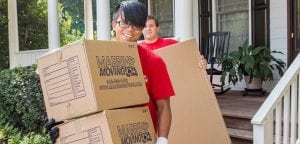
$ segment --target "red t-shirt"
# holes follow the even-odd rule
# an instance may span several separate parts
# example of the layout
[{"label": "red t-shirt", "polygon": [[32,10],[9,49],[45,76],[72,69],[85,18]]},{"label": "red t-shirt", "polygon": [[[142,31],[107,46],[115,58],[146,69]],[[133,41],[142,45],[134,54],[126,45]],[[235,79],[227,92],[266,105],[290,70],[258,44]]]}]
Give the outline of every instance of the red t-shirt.
[{"label": "red t-shirt", "polygon": [[170,97],[174,95],[174,91],[167,70],[166,66],[162,58],[150,50],[142,47],[138,45],[138,50],[140,58],[142,68],[145,79],[146,85],[147,90],[150,97],[149,107],[151,115],[155,129],[157,129],[158,124],[157,113],[157,108],[155,102],[157,100],[165,99]]},{"label": "red t-shirt", "polygon": [[142,41],[139,45],[142,47],[147,48],[153,50],[168,46],[169,45],[173,44],[178,43],[177,41],[173,39],[159,38],[156,42],[152,43],[145,43],[145,41]]}]

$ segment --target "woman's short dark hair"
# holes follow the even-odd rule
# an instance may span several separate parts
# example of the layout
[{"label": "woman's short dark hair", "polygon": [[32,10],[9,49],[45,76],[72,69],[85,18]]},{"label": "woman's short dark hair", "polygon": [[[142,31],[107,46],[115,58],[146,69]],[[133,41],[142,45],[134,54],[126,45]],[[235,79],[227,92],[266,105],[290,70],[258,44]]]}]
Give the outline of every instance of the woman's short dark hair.
[{"label": "woman's short dark hair", "polygon": [[116,6],[113,15],[113,20],[116,21],[119,16],[123,13],[124,15],[125,22],[129,22],[133,25],[139,27],[145,27],[145,25],[147,18],[147,10],[144,4],[141,3],[136,1],[122,1],[121,3]]}]

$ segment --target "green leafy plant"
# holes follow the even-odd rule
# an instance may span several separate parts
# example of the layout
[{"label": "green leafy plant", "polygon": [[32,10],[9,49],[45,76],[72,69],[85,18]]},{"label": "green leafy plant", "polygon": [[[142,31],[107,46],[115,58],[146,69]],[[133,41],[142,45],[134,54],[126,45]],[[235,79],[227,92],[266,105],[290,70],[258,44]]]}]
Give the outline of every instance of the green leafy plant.
[{"label": "green leafy plant", "polygon": [[7,123],[6,124],[0,127],[0,141],[8,141],[8,140],[10,137],[18,134],[18,130],[16,129],[11,125]]},{"label": "green leafy plant", "polygon": [[5,125],[0,127],[0,143],[3,144],[7,144],[5,143],[12,144],[51,144],[50,139],[48,135],[44,134],[44,132],[40,133],[30,132],[26,134],[22,134],[22,133],[19,129],[15,128],[11,125],[7,123]]},{"label": "green leafy plant", "polygon": [[[21,140],[19,141],[15,141],[16,143],[14,144],[51,144],[49,136],[44,134],[28,133],[27,135],[23,136]],[[13,138],[10,140],[13,141]],[[17,138],[15,139],[18,139],[18,137],[16,136]]]},{"label": "green leafy plant", "polygon": [[225,84],[225,77],[228,76],[228,83],[233,83],[234,85],[239,81],[241,81],[244,77],[245,76],[250,76],[250,81],[248,82],[251,82],[253,78],[259,78],[263,81],[271,80],[273,79],[273,75],[272,71],[275,70],[282,76],[284,72],[285,64],[281,59],[279,59],[275,58],[272,54],[283,54],[282,52],[276,51],[270,51],[269,47],[261,46],[255,47],[251,45],[248,45],[248,41],[245,41],[243,45],[244,46],[238,47],[238,51],[234,51],[230,52],[228,56],[225,58],[221,60],[222,70],[223,72],[221,78],[221,82]]},{"label": "green leafy plant", "polygon": [[3,123],[7,123],[11,124],[15,128],[21,129],[22,133],[35,132],[39,132],[43,131],[43,126],[46,115],[44,103],[39,78],[35,71],[36,69],[36,64],[31,66],[23,67],[19,67],[12,69],[8,69],[0,71],[0,90],[1,88],[0,95],[0,112]]}]

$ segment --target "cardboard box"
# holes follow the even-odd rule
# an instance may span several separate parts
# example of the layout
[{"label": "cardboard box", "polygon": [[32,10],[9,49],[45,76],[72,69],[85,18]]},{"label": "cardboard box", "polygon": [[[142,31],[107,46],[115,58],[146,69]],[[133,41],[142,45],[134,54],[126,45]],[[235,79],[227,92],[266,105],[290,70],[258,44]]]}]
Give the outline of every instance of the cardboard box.
[{"label": "cardboard box", "polygon": [[57,121],[69,119],[93,113],[104,110],[148,103],[149,99],[146,89],[143,73],[142,71],[138,53],[136,43],[130,43],[109,41],[87,40],[80,40],[43,56],[38,59],[38,68],[48,117],[56,119]]},{"label": "cardboard box", "polygon": [[175,91],[175,97],[171,97],[172,120],[172,124],[169,136],[169,143],[172,144],[231,144],[230,138],[227,132],[225,124],[216,98],[211,85],[207,78],[207,74],[205,70],[198,67],[199,55],[199,51],[196,44],[196,40],[192,39],[154,51],[164,59]]},{"label": "cardboard box", "polygon": [[57,140],[57,144],[121,144],[154,144],[156,140],[156,136],[150,114],[147,106],[145,107],[140,107],[124,109],[105,110],[102,112],[92,115],[73,120],[64,124],[59,126],[59,137]]}]

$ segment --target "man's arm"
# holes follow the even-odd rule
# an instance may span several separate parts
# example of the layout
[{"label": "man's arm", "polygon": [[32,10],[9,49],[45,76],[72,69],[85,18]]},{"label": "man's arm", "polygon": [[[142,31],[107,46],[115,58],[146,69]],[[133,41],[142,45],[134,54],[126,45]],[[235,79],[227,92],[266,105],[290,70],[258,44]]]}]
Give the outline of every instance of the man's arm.
[{"label": "man's arm", "polygon": [[158,137],[161,137],[168,138],[169,130],[170,130],[172,117],[170,103],[170,98],[165,99],[159,100],[156,101],[158,118]]}]

